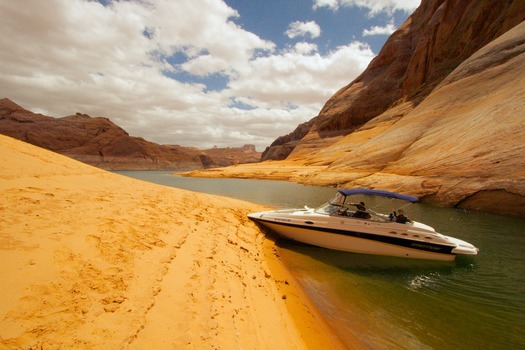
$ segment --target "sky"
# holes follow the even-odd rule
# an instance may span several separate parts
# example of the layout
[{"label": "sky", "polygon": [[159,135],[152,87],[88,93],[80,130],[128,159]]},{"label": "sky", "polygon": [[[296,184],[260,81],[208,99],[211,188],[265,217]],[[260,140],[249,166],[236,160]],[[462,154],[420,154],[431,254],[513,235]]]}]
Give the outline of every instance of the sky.
[{"label": "sky", "polygon": [[26,109],[54,117],[61,117],[79,113],[108,118],[130,134],[160,144],[173,144],[204,149],[215,147],[239,147],[245,144],[254,144],[260,152],[278,137],[290,133],[300,124],[316,116],[324,104],[333,94],[356,78],[377,54],[390,34],[394,32],[419,5],[420,0],[101,0],[0,0],[0,98],[9,98]]}]

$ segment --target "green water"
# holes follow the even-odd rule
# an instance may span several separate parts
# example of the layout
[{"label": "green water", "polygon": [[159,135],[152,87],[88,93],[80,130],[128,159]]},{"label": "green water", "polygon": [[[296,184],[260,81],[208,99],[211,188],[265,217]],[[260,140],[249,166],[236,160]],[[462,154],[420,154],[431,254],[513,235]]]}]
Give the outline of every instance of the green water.
[{"label": "green water", "polygon": [[[350,329],[370,349],[525,349],[525,221],[501,216],[417,204],[404,209],[409,217],[435,227],[440,232],[468,241],[481,249],[479,255],[472,257],[459,256],[454,262],[436,262],[346,253],[282,241],[278,242],[283,260],[296,277],[319,310],[343,340],[348,342]],[[169,172],[120,172],[118,173],[165,185],[233,197],[257,203],[279,207],[301,207],[306,204],[312,207],[322,204],[332,196],[334,189],[305,186],[292,183],[275,181],[229,179],[200,179],[169,176]],[[372,198],[362,197],[370,208],[379,205]]]}]

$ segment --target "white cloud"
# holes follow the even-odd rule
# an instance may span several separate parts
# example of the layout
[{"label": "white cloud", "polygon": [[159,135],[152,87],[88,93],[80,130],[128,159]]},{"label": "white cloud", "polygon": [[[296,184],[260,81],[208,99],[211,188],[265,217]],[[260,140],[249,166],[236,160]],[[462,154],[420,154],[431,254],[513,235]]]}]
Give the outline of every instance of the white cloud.
[{"label": "white cloud", "polygon": [[293,50],[298,53],[305,55],[306,55],[317,52],[318,51],[317,46],[316,44],[304,42],[300,42],[295,45]]},{"label": "white cloud", "polygon": [[294,38],[300,36],[304,37],[309,36],[312,38],[316,38],[320,36],[321,30],[318,24],[313,21],[305,22],[295,21],[289,25],[289,27],[285,33],[289,38]]},{"label": "white cloud", "polygon": [[[144,0],[114,1],[106,6],[88,0],[25,0],[23,7],[17,1],[0,1],[0,98],[7,97],[26,108],[59,117],[78,112],[107,117],[133,135],[158,143],[175,144],[205,148],[215,146],[238,146],[252,142],[261,150],[279,136],[290,132],[299,124],[315,116],[326,101],[336,90],[352,81],[368,64],[374,55],[367,45],[356,42],[335,49],[327,55],[320,55],[315,44],[300,42],[291,48],[278,50],[274,44],[236,25],[233,20],[240,15],[221,1],[203,0]],[[226,79],[227,87],[217,91],[208,91],[204,78],[219,74]],[[319,36],[321,32],[315,22],[299,22],[297,35]],[[194,79],[175,78],[180,75]],[[238,108],[243,105],[251,108]]]},{"label": "white cloud", "polygon": [[313,9],[317,9],[320,8],[325,7],[329,8],[333,10],[338,10],[341,2],[341,0],[314,0],[314,2]]},{"label": "white cloud", "polygon": [[181,0],[177,1],[157,0],[149,18],[144,18],[158,30],[159,35],[156,41],[161,52],[169,55],[179,51],[192,58],[183,69],[188,69],[192,74],[205,75],[228,70],[229,66],[243,63],[250,59],[255,50],[273,51],[274,47],[273,43],[263,40],[256,35],[246,31],[234,24],[230,19],[238,17],[238,13],[221,1],[195,0]]},{"label": "white cloud", "polygon": [[373,28],[363,30],[363,36],[385,35],[391,35],[397,28],[395,27],[393,19],[383,27],[375,26],[371,27]]},{"label": "white cloud", "polygon": [[421,0],[314,0],[313,8],[316,9],[324,7],[337,11],[341,7],[350,7],[354,6],[368,9],[370,17],[380,13],[392,13],[396,11],[403,11],[407,13],[413,12],[419,5]]},{"label": "white cloud", "polygon": [[335,92],[334,88],[344,86],[363,71],[374,56],[369,46],[355,41],[349,45],[339,47],[326,56],[321,56],[313,47],[303,43],[299,43],[290,51],[256,59],[241,71],[241,78],[233,80],[230,84],[230,92],[232,96],[240,96],[249,97],[252,105],[256,107],[278,109],[288,104],[300,106],[307,108],[312,112],[307,116],[312,117],[316,115],[326,100]]}]

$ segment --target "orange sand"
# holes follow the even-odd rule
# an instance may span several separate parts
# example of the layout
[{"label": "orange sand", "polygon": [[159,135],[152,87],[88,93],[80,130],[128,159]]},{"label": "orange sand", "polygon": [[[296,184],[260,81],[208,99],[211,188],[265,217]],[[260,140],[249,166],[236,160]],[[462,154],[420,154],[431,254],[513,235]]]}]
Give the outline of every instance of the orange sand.
[{"label": "orange sand", "polygon": [[208,349],[269,349],[340,348],[341,344],[333,335],[280,263],[272,242],[246,217],[247,213],[264,209],[256,205],[228,198],[202,194],[151,184],[110,173],[4,136],[0,136],[0,347],[15,348],[164,349],[175,348]]}]

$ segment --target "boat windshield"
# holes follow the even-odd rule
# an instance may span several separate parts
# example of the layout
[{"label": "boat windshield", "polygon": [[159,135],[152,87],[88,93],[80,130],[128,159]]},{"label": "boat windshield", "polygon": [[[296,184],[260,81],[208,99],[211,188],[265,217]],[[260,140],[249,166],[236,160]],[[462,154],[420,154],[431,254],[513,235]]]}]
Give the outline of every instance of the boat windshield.
[{"label": "boat windshield", "polygon": [[315,212],[325,215],[334,215],[354,218],[359,219],[364,219],[374,221],[385,222],[390,221],[388,215],[376,212],[373,210],[368,208],[363,211],[356,209],[356,205],[350,200],[346,200],[351,196],[346,196],[338,191],[327,204],[326,203],[315,209]]},{"label": "boat windshield", "polygon": [[347,197],[338,192],[334,195],[334,196],[329,202],[322,205],[315,209],[315,211],[321,214],[325,214],[330,215],[344,208],[346,198]]},{"label": "boat windshield", "polygon": [[345,204],[346,196],[345,196],[339,192],[337,192],[332,198],[329,202],[329,204],[338,206],[340,207],[344,205]]}]

